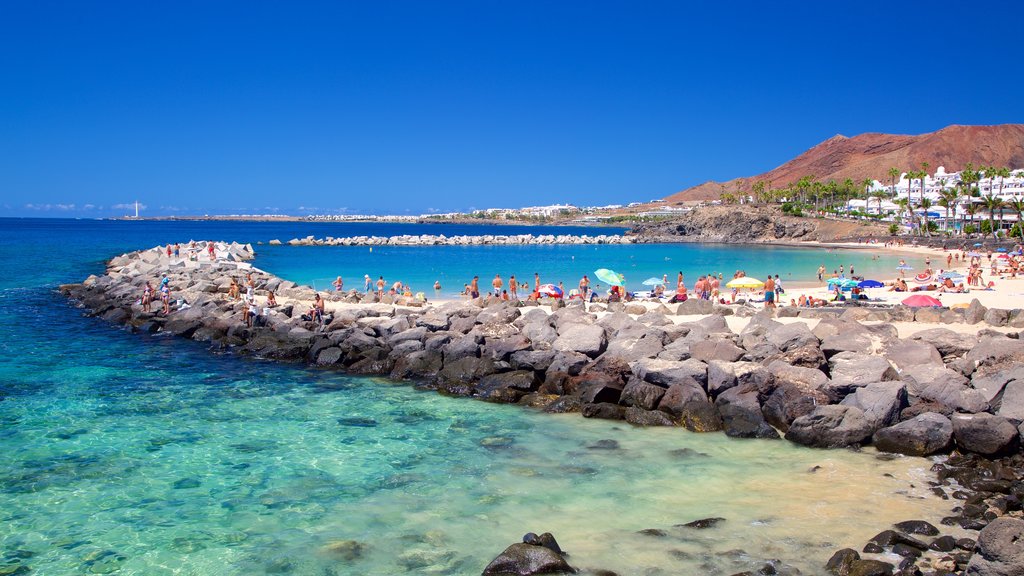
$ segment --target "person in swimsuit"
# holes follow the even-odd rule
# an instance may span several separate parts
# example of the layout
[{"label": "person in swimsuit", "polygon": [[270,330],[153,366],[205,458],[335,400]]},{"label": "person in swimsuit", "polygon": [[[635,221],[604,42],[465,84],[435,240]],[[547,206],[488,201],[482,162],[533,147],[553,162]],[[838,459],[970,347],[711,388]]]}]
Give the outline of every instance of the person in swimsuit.
[{"label": "person in swimsuit", "polygon": [[151,312],[151,303],[153,295],[153,289],[150,282],[148,280],[145,284],[144,290],[141,303],[144,312]]}]

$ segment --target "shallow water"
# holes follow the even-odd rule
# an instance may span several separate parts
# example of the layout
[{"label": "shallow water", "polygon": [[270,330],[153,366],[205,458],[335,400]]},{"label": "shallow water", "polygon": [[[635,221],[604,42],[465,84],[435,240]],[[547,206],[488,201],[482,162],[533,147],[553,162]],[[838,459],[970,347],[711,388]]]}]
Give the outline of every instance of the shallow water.
[{"label": "shallow water", "polygon": [[[879,460],[872,453],[809,450],[780,441],[732,440],[720,434],[695,435],[680,429],[636,429],[622,423],[586,420],[576,415],[552,415],[418,391],[409,385],[210,353],[203,345],[171,338],[133,335],[94,319],[84,318],[53,291],[53,283],[94,273],[110,248],[128,240],[113,236],[86,242],[53,230],[20,245],[0,244],[0,400],[0,566],[26,565],[41,574],[472,574],[525,532],[553,531],[575,566],[611,569],[623,574],[734,573],[776,557],[815,574],[838,546],[857,547],[893,521],[920,518],[936,522],[950,507],[926,491],[928,459]],[[35,268],[23,255],[53,244],[67,248],[61,257]],[[725,517],[720,526],[700,531],[673,526],[705,517]],[[645,529],[665,530],[663,537],[638,534]]]}]

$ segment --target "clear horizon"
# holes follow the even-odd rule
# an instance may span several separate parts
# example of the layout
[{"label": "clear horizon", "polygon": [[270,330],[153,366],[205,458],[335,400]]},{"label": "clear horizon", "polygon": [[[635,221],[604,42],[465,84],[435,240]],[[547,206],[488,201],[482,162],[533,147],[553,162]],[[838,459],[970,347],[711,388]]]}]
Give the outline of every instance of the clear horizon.
[{"label": "clear horizon", "polygon": [[182,3],[167,6],[112,2],[92,6],[41,1],[8,5],[0,19],[4,88],[0,93],[0,216],[109,217],[131,214],[138,199],[142,216],[253,214],[414,214],[567,203],[588,207],[652,200],[709,180],[723,181],[768,171],[835,134],[932,132],[951,124],[1021,123],[1019,97],[1024,81],[1015,71],[1022,6],[998,1],[971,5],[971,13],[994,14],[984,25],[960,25],[963,6],[949,1],[919,5],[739,2],[728,6],[655,2],[638,7],[606,2],[501,5],[466,2],[369,4],[313,2],[287,6],[268,2]]}]

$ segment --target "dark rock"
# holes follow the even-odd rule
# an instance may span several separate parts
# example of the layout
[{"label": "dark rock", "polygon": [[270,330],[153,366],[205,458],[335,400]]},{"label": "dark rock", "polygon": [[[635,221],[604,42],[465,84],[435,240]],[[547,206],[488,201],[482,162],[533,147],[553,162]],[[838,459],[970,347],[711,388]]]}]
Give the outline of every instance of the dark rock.
[{"label": "dark rock", "polygon": [[825,567],[828,572],[836,576],[848,576],[851,565],[856,561],[860,559],[859,553],[851,548],[846,548],[835,552],[826,564]]},{"label": "dark rock", "polygon": [[758,402],[758,395],[756,391],[743,392],[740,387],[734,387],[721,394],[715,401],[715,406],[721,416],[726,434],[733,437],[752,438],[764,438],[775,439],[779,438],[777,431],[769,425],[762,415],[761,408]]},{"label": "dark rock", "polygon": [[957,414],[952,417],[952,426],[954,439],[961,450],[972,452],[988,456],[994,456],[1016,452],[1019,447],[1019,435],[1016,427],[1004,418],[986,413],[977,414]]},{"label": "dark rock", "polygon": [[725,521],[725,518],[717,517],[709,517],[682,524],[675,526],[688,528],[701,529],[712,528]]},{"label": "dark rock", "polygon": [[646,410],[652,410],[658,407],[658,405],[667,390],[663,387],[645,382],[633,376],[622,390],[620,402],[626,406],[631,407],[636,407]]},{"label": "dark rock", "polygon": [[920,520],[910,520],[897,523],[893,526],[898,530],[906,534],[915,534],[927,536],[934,536],[939,534],[938,528],[926,521]]},{"label": "dark rock", "polygon": [[511,403],[518,401],[522,396],[535,389],[538,385],[533,371],[519,370],[488,375],[482,378],[476,387],[476,394],[484,399],[500,402]]},{"label": "dark rock", "polygon": [[624,413],[625,420],[629,423],[638,426],[674,426],[678,424],[666,413],[656,410],[646,410],[635,407],[627,407]]},{"label": "dark rock", "polygon": [[582,405],[581,410],[583,417],[588,418],[595,418],[615,420],[620,420],[624,419],[625,413],[625,407],[611,403],[603,402],[601,403],[587,403]]},{"label": "dark rock", "polygon": [[565,560],[562,555],[544,546],[524,543],[517,543],[508,547],[485,567],[483,571],[483,576],[528,576],[542,574],[571,574],[577,572]]},{"label": "dark rock", "polygon": [[797,385],[786,383],[777,385],[762,405],[762,413],[768,423],[786,433],[794,420],[811,413],[819,405],[828,404],[829,399],[824,393],[814,389],[808,390]]},{"label": "dark rock", "polygon": [[722,431],[724,426],[722,418],[714,404],[706,400],[692,400],[684,404],[679,415],[680,424],[688,430],[692,432],[700,433]]},{"label": "dark rock", "polygon": [[668,387],[658,404],[657,408],[674,416],[682,415],[684,406],[691,401],[700,401],[707,402],[708,398],[707,394],[698,382],[692,379],[684,379],[683,381],[677,382]]},{"label": "dark rock", "polygon": [[884,356],[899,370],[904,370],[912,366],[926,365],[943,366],[942,356],[932,344],[918,340],[898,340],[884,349]]},{"label": "dark rock", "polygon": [[641,359],[631,364],[632,372],[638,377],[650,383],[659,385],[667,388],[676,382],[685,382],[692,379],[703,385],[707,382],[707,365],[697,360],[673,361],[656,358],[654,359]]},{"label": "dark rock", "polygon": [[1024,379],[1016,379],[1007,383],[1004,388],[997,415],[1009,419],[1024,422]]},{"label": "dark rock", "polygon": [[829,361],[831,377],[831,381],[824,387],[824,391],[837,402],[855,389],[871,383],[894,380],[898,380],[898,373],[885,358],[850,352],[841,352],[831,357]]},{"label": "dark rock", "polygon": [[853,406],[826,405],[817,407],[811,414],[797,418],[791,425],[785,436],[786,439],[804,445],[816,447],[841,447],[859,444],[871,436],[872,429],[862,410]]},{"label": "dark rock", "polygon": [[842,400],[841,405],[854,406],[862,410],[872,433],[881,428],[897,423],[900,412],[907,404],[906,388],[904,383],[896,381],[872,383],[857,389]]},{"label": "dark rock", "polygon": [[929,549],[942,552],[949,552],[955,549],[956,545],[956,539],[952,536],[947,535],[934,539],[929,545]]},{"label": "dark rock", "polygon": [[1024,520],[1008,517],[1002,517],[996,519],[982,529],[977,542],[977,551],[970,559],[965,574],[969,576],[1020,576],[1024,571]]},{"label": "dark rock", "polygon": [[873,442],[879,451],[897,453],[914,456],[924,456],[947,450],[951,444],[953,431],[952,424],[948,418],[940,414],[928,412],[915,417],[911,419],[877,431],[873,436]]}]

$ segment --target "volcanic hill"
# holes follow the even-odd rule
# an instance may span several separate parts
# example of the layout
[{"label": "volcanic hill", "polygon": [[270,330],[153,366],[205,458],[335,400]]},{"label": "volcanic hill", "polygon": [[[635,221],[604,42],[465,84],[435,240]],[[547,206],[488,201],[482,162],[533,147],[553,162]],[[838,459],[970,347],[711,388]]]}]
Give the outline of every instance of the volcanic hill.
[{"label": "volcanic hill", "polygon": [[850,138],[838,134],[813,147],[794,159],[770,171],[759,175],[731,180],[723,183],[710,181],[674,194],[664,199],[669,202],[717,200],[723,192],[749,193],[756,182],[765,181],[773,188],[783,188],[807,175],[822,181],[833,179],[839,182],[849,178],[858,183],[868,178],[888,183],[887,171],[893,166],[903,171],[920,168],[922,162],[929,162],[931,172],[943,165],[947,172],[960,171],[968,162],[978,166],[1004,166],[1012,168],[1024,168],[1024,124],[1005,124],[991,126],[952,125],[937,131],[916,136],[867,133]]}]

